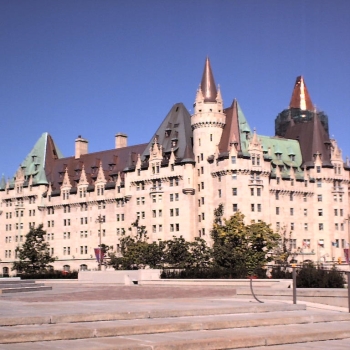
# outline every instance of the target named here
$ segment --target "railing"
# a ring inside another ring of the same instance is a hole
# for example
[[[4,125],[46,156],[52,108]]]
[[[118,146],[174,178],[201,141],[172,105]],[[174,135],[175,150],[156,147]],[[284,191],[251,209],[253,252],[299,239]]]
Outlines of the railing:
[[[254,179],[254,180],[252,179],[250,180],[249,181],[249,185],[263,185],[263,180],[258,180]]]

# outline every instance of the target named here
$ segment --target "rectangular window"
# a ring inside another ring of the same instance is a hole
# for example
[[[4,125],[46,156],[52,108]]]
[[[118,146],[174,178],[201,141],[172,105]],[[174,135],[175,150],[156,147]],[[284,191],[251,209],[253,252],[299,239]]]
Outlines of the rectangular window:
[[[155,218],[156,216],[156,210],[152,210],[152,217]]]
[[[307,216],[307,209],[305,207],[303,211],[304,212],[304,216]]]
[[[203,206],[205,204],[205,200],[204,197],[201,197],[201,202]]]
[[[170,216],[174,216],[174,209],[170,209]]]
[[[318,202],[322,202],[322,195],[318,195],[317,198]]]
[[[175,201],[179,201],[179,195],[177,192],[175,195]]]
[[[257,211],[260,212],[261,212],[261,204],[257,204]]]
[[[218,197],[221,198],[221,189],[219,189],[218,192]]]
[[[233,204],[233,212],[237,212],[238,210],[238,205],[237,204]]]
[[[290,193],[290,201],[293,201],[293,193]]]
[[[254,212],[255,210],[255,204],[251,204],[251,211]]]
[[[257,188],[257,196],[261,196],[261,188]]]
[[[290,215],[293,216],[294,214],[294,208],[290,208]]]
[[[179,223],[176,223],[175,225],[176,231],[177,231],[181,230],[179,228]]]
[[[238,173],[234,172],[232,174],[232,180],[237,180],[237,174]]]
[[[335,230],[339,230],[339,224],[337,223],[335,223]]]
[[[170,224],[170,232],[174,232],[174,224]]]
[[[304,230],[307,231],[308,231],[308,223],[304,223]]]
[[[338,216],[338,209],[334,209],[334,216]]]
[[[325,230],[324,229],[323,223],[319,223],[319,230],[321,231]]]
[[[232,188],[232,194],[233,196],[237,196],[237,188]]]
[[[251,196],[254,196],[254,188],[250,188],[250,192]]]
[[[303,196],[303,202],[307,202],[307,197],[305,193]]]
[[[294,230],[294,223],[292,221],[291,226],[291,230]]]
[[[322,187],[322,181],[321,180],[317,180],[317,187],[320,188]]]
[[[276,215],[279,215],[280,213],[280,208],[278,207],[276,207]]]
[[[231,156],[231,164],[236,164],[236,156]]]
[[[156,225],[152,225],[152,232],[155,233],[157,232],[156,227]]]
[[[318,216],[323,216],[323,210],[322,209],[318,209]]]
[[[343,216],[343,209],[340,209],[340,216]]]
[[[176,208],[175,211],[175,215],[178,216],[179,216],[179,208]]]
[[[318,166],[316,168],[317,173],[321,173],[321,168],[322,167]]]

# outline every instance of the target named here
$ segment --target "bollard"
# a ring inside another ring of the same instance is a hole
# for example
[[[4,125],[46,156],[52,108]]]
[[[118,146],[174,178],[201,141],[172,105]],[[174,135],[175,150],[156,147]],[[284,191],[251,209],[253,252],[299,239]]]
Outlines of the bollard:
[[[296,304],[297,303],[296,290],[296,267],[293,263],[292,267],[292,271],[293,283],[293,304]]]

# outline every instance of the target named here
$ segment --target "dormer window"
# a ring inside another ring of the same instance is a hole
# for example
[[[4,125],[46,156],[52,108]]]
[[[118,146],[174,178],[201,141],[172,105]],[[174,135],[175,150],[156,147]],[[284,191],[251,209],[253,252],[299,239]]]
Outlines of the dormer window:
[[[282,157],[281,153],[277,153],[276,156],[277,159],[280,160],[282,159]]]
[[[295,155],[291,155],[289,156],[291,161],[295,161]]]
[[[172,141],[172,147],[176,147],[178,142],[178,139],[176,138],[174,138],[170,141]]]
[[[168,127],[165,131],[165,137],[169,137],[171,133],[171,129],[169,128]]]

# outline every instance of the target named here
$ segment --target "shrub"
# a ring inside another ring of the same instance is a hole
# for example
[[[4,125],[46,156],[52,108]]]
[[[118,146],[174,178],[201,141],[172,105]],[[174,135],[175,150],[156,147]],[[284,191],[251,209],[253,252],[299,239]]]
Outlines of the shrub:
[[[53,270],[55,271],[47,271],[35,273],[29,273],[17,274],[17,277],[21,277],[21,279],[77,279],[78,277],[78,272],[76,271],[67,272],[69,271]]]
[[[341,272],[340,272],[334,267],[330,270],[325,270],[324,268],[317,266],[316,268],[312,263],[303,265],[301,269],[297,271],[297,288],[344,288],[345,280]]]

